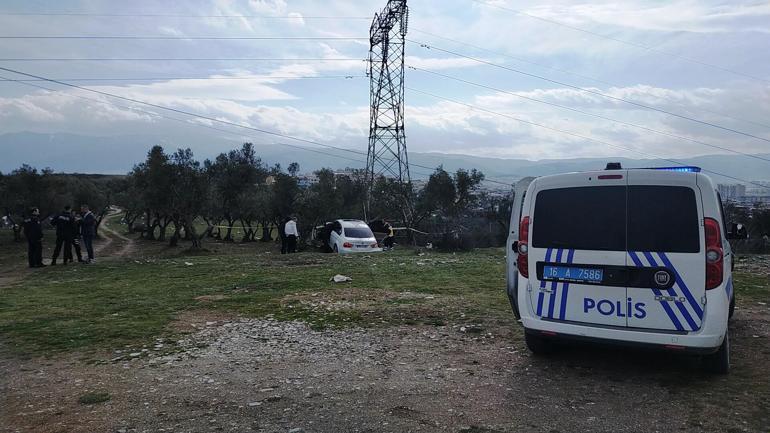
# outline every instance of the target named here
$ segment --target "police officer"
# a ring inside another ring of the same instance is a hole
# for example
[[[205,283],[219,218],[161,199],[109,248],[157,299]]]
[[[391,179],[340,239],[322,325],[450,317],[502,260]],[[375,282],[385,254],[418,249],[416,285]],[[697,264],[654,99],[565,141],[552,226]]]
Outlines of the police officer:
[[[93,241],[96,234],[96,218],[89,208],[89,206],[85,204],[81,206],[81,212],[83,215],[81,229],[82,239],[89,258],[85,263],[94,263],[94,258]]]
[[[75,209],[71,210],[72,222],[72,245],[74,249],[75,254],[79,263],[84,263],[84,262],[80,245],[82,224],[82,219]]]
[[[24,233],[28,244],[28,262],[30,268],[44,267],[45,266],[42,261],[42,243],[43,233],[41,223],[39,219],[39,215],[40,213],[38,208],[31,208],[30,217],[25,219],[23,222]]]
[[[56,243],[52,258],[51,265],[55,265],[62,248],[64,246],[64,264],[66,265],[68,261],[72,262],[72,250],[71,246],[72,240],[72,224],[71,207],[68,205],[64,207],[64,211],[55,216],[51,220],[51,225],[56,227]]]

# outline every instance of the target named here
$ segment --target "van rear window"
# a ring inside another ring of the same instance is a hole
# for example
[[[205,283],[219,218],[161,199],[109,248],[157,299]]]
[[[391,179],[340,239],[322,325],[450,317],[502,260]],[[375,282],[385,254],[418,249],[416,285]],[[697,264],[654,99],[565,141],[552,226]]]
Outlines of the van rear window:
[[[582,187],[542,190],[536,196],[533,220],[533,246],[539,248],[566,248],[586,250],[599,250],[624,251],[626,234],[625,216],[626,212],[626,186],[604,186],[602,187]]]
[[[695,194],[691,188],[670,186],[608,186],[604,187],[581,187],[544,190],[537,194],[534,213],[532,241],[534,248],[567,248],[585,250],[616,251],[649,251],[695,253],[699,252],[699,224]]]
[[[666,186],[628,186],[628,250],[633,251],[645,251],[695,253],[700,251],[699,221],[696,200],[694,190],[688,187]]]

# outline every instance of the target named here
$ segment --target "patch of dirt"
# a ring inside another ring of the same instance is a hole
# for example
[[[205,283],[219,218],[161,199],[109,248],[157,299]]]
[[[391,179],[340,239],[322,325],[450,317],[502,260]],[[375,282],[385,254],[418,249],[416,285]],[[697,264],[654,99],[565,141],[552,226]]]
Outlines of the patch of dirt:
[[[737,269],[756,275],[761,276],[770,277],[770,255],[762,255],[736,254],[736,269]]]
[[[229,298],[229,296],[223,295],[203,295],[199,296],[194,298],[194,299],[200,302],[210,303],[212,302],[224,300]]]
[[[234,318],[232,314],[225,313],[218,311],[201,308],[187,311],[181,313],[168,325],[168,329],[174,333],[181,333],[185,334],[190,333],[197,332],[207,327],[218,326],[229,321]],[[203,296],[198,298],[209,298],[208,300],[213,301],[212,297],[217,295]]]
[[[150,432],[169,431],[202,432],[220,431],[237,432],[551,432],[555,431],[682,432],[767,431],[770,426],[770,380],[765,372],[770,358],[770,321],[766,309],[748,305],[738,310],[730,331],[733,338],[733,370],[730,376],[718,377],[701,374],[695,359],[672,354],[587,346],[565,347],[551,358],[532,357],[521,340],[521,330],[514,322],[476,332],[464,332],[456,326],[407,326],[313,330],[303,323],[229,317],[215,311],[197,310],[180,315],[173,328],[190,332],[146,350],[127,349],[112,363],[93,365],[80,361],[4,360],[0,364],[3,369],[0,432]],[[88,393],[109,392],[110,401],[87,406],[77,403],[79,397]],[[366,296],[340,288],[354,303]],[[384,298],[395,299],[405,294],[388,293]],[[171,353],[156,346],[173,345]]]

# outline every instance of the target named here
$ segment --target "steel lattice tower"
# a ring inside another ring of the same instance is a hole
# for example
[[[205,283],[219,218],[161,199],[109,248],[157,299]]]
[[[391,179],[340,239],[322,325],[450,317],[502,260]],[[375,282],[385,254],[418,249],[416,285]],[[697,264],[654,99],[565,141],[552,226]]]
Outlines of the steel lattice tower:
[[[386,6],[380,13],[375,15],[370,28],[370,47],[368,67],[368,75],[370,79],[370,119],[369,142],[367,156],[367,179],[370,189],[377,176],[382,175],[396,179],[403,184],[411,183],[404,129],[404,59],[405,37],[407,31],[408,11],[406,0],[389,0]]]

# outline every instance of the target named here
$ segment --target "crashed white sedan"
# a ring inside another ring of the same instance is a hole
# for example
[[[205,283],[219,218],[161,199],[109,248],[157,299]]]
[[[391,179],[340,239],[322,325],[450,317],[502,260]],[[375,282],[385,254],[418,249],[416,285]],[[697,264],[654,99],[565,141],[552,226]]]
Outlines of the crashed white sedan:
[[[360,220],[350,219],[341,219],[326,224],[326,233],[328,233],[327,243],[330,249],[336,253],[352,253],[363,252],[367,253],[374,252],[381,252],[382,250],[369,226],[364,222]]]

